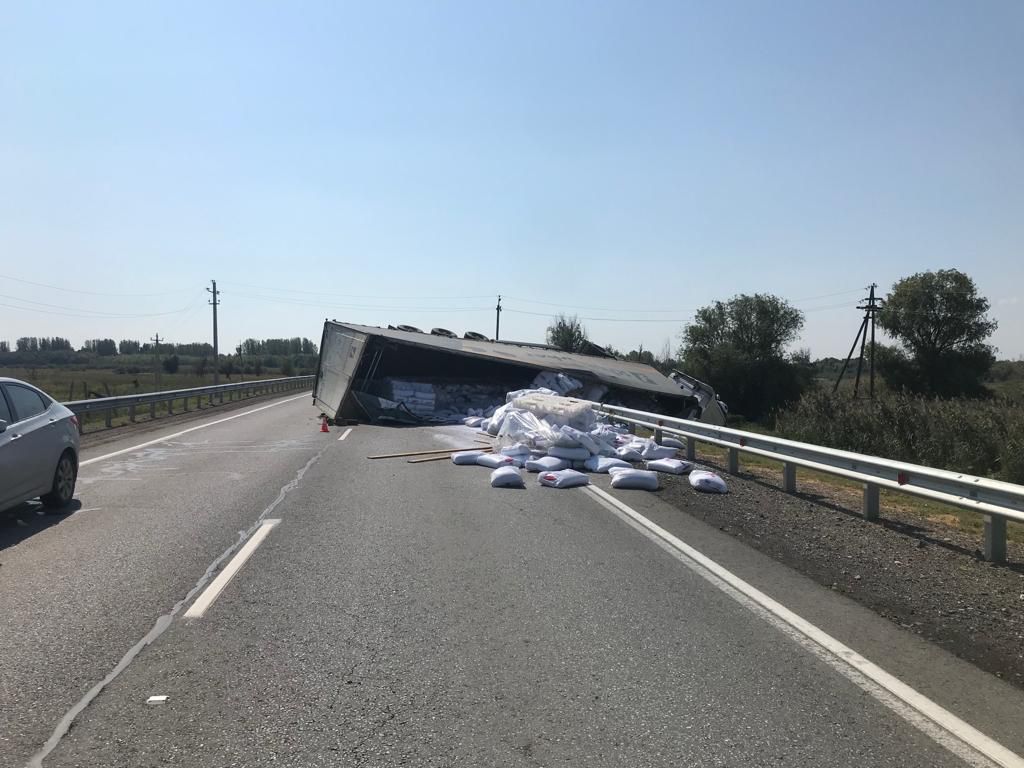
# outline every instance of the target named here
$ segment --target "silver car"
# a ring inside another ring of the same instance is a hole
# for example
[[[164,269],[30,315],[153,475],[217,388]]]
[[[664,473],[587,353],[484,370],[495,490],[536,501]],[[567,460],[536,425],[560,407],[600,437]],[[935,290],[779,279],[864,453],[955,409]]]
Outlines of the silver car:
[[[78,471],[79,443],[78,420],[74,413],[32,385],[15,379],[0,377],[0,512],[38,496],[46,507],[59,508],[67,506],[72,500]]]

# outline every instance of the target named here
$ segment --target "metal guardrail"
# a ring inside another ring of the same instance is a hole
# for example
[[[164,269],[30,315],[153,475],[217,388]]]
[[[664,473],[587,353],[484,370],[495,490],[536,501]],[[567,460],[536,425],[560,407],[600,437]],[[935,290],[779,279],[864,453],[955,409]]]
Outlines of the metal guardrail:
[[[230,401],[265,394],[310,388],[315,377],[310,375],[224,384],[187,389],[171,390],[66,402],[62,404],[80,417],[98,413],[105,414],[105,427],[110,428],[115,414],[118,410],[127,409],[129,420],[134,423],[139,406],[148,406],[150,419],[156,418],[156,405],[167,402],[168,414],[173,416],[175,402],[180,402],[182,411],[188,413],[190,401],[195,399],[195,408],[201,410],[203,398],[207,399],[208,406],[213,406],[215,395],[219,403],[223,403],[225,393]],[[83,419],[79,419],[79,432],[83,430]]]
[[[738,473],[740,451],[778,461],[783,464],[783,489],[788,492],[796,492],[796,468],[803,467],[835,475],[863,483],[863,516],[869,520],[877,520],[879,513],[879,490],[885,488],[970,510],[984,515],[984,556],[991,562],[1006,562],[1006,520],[1024,522],[1024,486],[991,479],[840,450],[604,404],[594,403],[594,410],[615,420],[654,430],[658,439],[663,432],[685,437],[687,459],[694,460],[698,441],[728,448],[728,472]]]

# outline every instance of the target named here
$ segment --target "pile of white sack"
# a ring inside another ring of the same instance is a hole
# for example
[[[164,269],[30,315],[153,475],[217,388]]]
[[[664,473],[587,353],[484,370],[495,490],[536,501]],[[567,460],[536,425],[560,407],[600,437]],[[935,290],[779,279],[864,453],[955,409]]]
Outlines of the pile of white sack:
[[[612,488],[656,490],[661,486],[657,474],[691,475],[691,485],[697,490],[720,493],[728,492],[725,483],[717,474],[704,471],[691,472],[693,464],[675,457],[682,442],[667,437],[661,445],[654,440],[629,434],[627,428],[599,421],[589,402],[561,396],[553,389],[539,388],[508,393],[505,402],[488,417],[477,416],[465,419],[467,425],[477,427],[497,438],[494,453],[472,451],[453,454],[452,461],[457,464],[476,464],[494,469],[491,480],[493,487],[525,487],[521,469],[539,474],[538,483],[549,487],[564,488],[589,484],[587,473],[610,474]]]

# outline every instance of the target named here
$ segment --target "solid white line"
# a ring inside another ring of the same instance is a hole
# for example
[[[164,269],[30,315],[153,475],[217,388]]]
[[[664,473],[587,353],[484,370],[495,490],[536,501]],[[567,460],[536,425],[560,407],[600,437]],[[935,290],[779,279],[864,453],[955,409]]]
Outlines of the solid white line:
[[[349,434],[353,431],[353,428],[348,428],[337,440],[342,441],[346,439]]]
[[[289,398],[223,418],[185,429],[176,433],[138,444],[134,446],[96,457],[80,462],[79,466],[85,466],[170,440],[195,431],[203,429],[235,419],[244,417],[260,411],[310,396],[309,393]]]
[[[200,595],[183,616],[188,619],[201,618],[235,575],[268,535],[275,526],[280,523],[281,519],[265,519],[253,535],[237,553],[208,587]]]
[[[650,538],[708,581],[756,612],[791,630],[788,634],[821,657],[829,656],[831,665],[856,683],[858,678],[873,684],[861,687],[959,756],[974,765],[997,765],[1006,768],[1024,768],[1024,759],[984,734],[762,592],[605,491],[595,486],[585,486],[586,490],[601,504]]]

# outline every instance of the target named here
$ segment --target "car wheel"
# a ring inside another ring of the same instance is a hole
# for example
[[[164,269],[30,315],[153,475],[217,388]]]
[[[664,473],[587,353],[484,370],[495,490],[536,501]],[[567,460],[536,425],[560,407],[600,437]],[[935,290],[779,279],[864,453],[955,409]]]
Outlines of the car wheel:
[[[65,507],[71,502],[74,492],[76,482],[77,470],[73,455],[69,452],[64,452],[58,462],[54,475],[52,490],[40,498],[45,507],[56,509]]]

